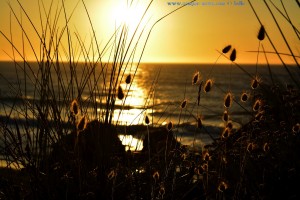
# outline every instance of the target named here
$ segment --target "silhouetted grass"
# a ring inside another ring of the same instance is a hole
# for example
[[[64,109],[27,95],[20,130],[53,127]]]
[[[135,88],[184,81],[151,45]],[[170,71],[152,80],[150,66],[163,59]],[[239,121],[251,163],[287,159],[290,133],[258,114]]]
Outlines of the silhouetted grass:
[[[57,4],[53,1],[50,8],[45,9],[42,1],[38,1],[41,15],[47,16],[44,22],[41,18],[42,32],[39,32],[21,3],[17,1],[25,18],[35,31],[40,42],[41,56],[33,47],[32,42],[27,35],[22,18],[18,17],[10,5],[12,14],[22,30],[23,43],[29,43],[36,58],[37,69],[26,60],[25,53],[13,43],[13,31],[8,34],[0,33],[11,45],[13,50],[12,58],[18,79],[17,86],[6,80],[12,96],[6,99],[1,97],[1,103],[5,112],[5,117],[1,117],[1,153],[5,158],[7,167],[0,170],[3,175],[0,179],[0,198],[15,199],[23,198],[32,199],[249,199],[274,198],[295,199],[300,196],[297,185],[300,175],[300,135],[300,101],[299,82],[289,70],[268,35],[268,31],[262,23],[257,36],[259,46],[257,54],[264,53],[267,62],[267,54],[262,43],[270,42],[280,60],[294,82],[294,86],[276,82],[273,78],[272,66],[268,64],[272,84],[265,83],[260,77],[257,62],[255,74],[251,74],[235,62],[238,57],[237,50],[230,45],[223,48],[215,64],[222,55],[249,77],[249,87],[237,94],[231,92],[231,83],[226,90],[214,80],[213,66],[205,81],[199,71],[191,75],[192,81],[191,87],[195,87],[195,92],[191,94],[184,90],[174,105],[174,113],[178,115],[178,122],[172,121],[166,116],[166,124],[156,127],[150,113],[154,111],[155,104],[151,105],[158,79],[153,80],[143,111],[139,116],[145,123],[138,126],[122,125],[113,120],[114,110],[119,109],[121,114],[126,107],[127,98],[151,32],[157,23],[184,6],[180,7],[160,18],[152,25],[149,32],[144,32],[146,27],[139,27],[152,2],[148,4],[140,21],[133,34],[129,36],[129,27],[125,24],[120,25],[101,51],[85,2],[81,1],[88,17],[92,32],[90,43],[84,41],[76,30],[74,36],[69,26],[69,22],[75,10],[68,16],[63,2]],[[210,95],[213,90],[219,90],[223,95],[220,99],[224,111],[216,114],[224,124],[217,139],[206,129],[205,118],[201,113],[202,109],[213,110],[202,105],[202,95]],[[126,151],[117,134],[121,128],[143,138],[143,151]],[[189,147],[180,144],[182,137],[178,131],[187,124],[197,127],[193,129],[194,139],[193,145]],[[235,118],[231,110],[235,104],[252,119],[240,127],[235,127]],[[196,134],[208,134],[212,139],[213,143],[204,145],[200,151],[194,148]],[[133,62],[138,44],[143,46],[138,57],[139,61],[133,73],[127,74],[126,70]],[[109,63],[101,61],[105,52],[111,55]],[[297,36],[299,32],[287,16],[286,20],[293,28]],[[60,18],[65,21],[64,27],[58,27],[57,22]],[[296,55],[290,50],[289,54],[298,66]],[[260,19],[250,1],[249,3],[260,23]],[[18,63],[14,55],[18,55],[24,60]],[[29,91],[28,84],[35,85],[34,91]],[[147,36],[145,41],[140,40],[143,33]],[[67,46],[60,41],[67,37]],[[228,82],[234,81],[229,72]],[[73,46],[76,40],[79,45],[78,49]],[[95,49],[97,56],[91,58],[90,53],[94,54]],[[84,63],[79,62],[80,57],[84,57]],[[122,102],[116,105],[117,98]],[[14,103],[8,105],[8,99]],[[13,165],[18,171],[12,170]],[[282,27],[276,22],[278,28]],[[285,40],[286,46],[290,44]]]

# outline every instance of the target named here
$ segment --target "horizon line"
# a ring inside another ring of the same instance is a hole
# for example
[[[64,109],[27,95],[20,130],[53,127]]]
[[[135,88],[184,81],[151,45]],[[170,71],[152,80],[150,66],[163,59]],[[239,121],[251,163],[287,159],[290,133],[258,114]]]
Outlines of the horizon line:
[[[145,62],[140,62],[140,64],[160,64],[177,65],[181,65],[179,64],[186,65],[230,65],[234,63],[230,62],[221,62],[217,63],[211,62],[189,62],[177,61],[179,62],[171,61],[143,61]],[[263,63],[245,62],[238,62],[240,63],[234,62],[237,63],[239,65],[276,65],[282,65],[282,63]],[[0,62],[16,62],[20,63],[25,61],[23,60],[19,59],[21,60],[0,60]],[[25,60],[28,63],[36,63],[40,61],[32,60]],[[287,65],[298,65],[295,63],[284,63]],[[58,61],[61,63],[65,63],[70,62],[67,60],[63,60],[65,61]],[[102,63],[114,63],[112,62],[102,61]],[[87,61],[78,61],[78,63],[84,63]],[[132,62],[130,63],[136,64],[139,62]],[[93,61],[89,62],[86,63],[92,63]],[[99,63],[101,62],[96,62]]]

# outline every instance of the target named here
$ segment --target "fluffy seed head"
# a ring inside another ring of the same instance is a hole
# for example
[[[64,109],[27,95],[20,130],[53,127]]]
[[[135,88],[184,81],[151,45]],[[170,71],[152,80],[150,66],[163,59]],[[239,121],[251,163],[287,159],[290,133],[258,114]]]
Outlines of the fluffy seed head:
[[[224,106],[227,108],[231,107],[233,99],[232,95],[229,91],[225,96],[224,101]]]
[[[118,99],[122,100],[124,98],[124,94],[123,90],[121,86],[118,87],[118,91],[117,95]]]
[[[158,181],[160,176],[158,171],[156,171],[153,175],[153,179],[156,181]]]
[[[247,146],[247,151],[249,152],[253,151],[254,147],[254,144],[253,143],[249,143]]]
[[[258,86],[258,81],[255,79],[254,78],[251,82],[251,87],[252,89],[256,89]]]
[[[194,173],[198,175],[202,175],[203,173],[203,169],[200,167],[195,167],[194,169]]]
[[[129,74],[126,78],[125,82],[127,83],[125,84],[130,84],[131,80],[131,74]]]
[[[167,125],[167,130],[170,131],[172,130],[173,126],[173,124],[171,120]]]
[[[296,124],[292,127],[293,134],[294,133],[299,133],[300,131],[300,124],[298,123]]]
[[[79,105],[77,100],[75,99],[74,99],[71,104],[70,110],[72,114],[76,115],[74,116],[78,115],[79,111]]]
[[[185,108],[187,104],[187,100],[184,100],[181,104],[181,108],[184,109]]]
[[[181,155],[180,156],[182,160],[186,160],[187,156],[187,154],[185,153],[181,153]]]
[[[231,48],[231,45],[227,45],[227,46],[223,48],[222,52],[225,54],[228,53]]]
[[[145,119],[145,124],[148,125],[150,124],[150,120],[148,116],[146,116]]]
[[[199,117],[197,119],[197,126],[198,128],[202,128],[203,126],[202,119],[203,118]]]
[[[227,191],[228,185],[223,181],[222,180],[219,184],[218,189],[220,192],[225,192],[226,189]]]
[[[226,122],[229,120],[229,115],[227,110],[225,110],[223,114],[222,119],[225,123]]]
[[[223,156],[221,160],[222,161],[226,164],[228,163],[226,156]]]
[[[200,74],[198,70],[193,76],[192,81],[192,85],[193,85],[197,84],[200,79]]]
[[[115,170],[111,170],[108,175],[107,175],[109,180],[110,180],[116,177],[117,176],[117,172]]]
[[[248,100],[249,96],[249,94],[245,92],[243,92],[241,96],[241,99],[240,99],[242,102],[246,102]]]
[[[208,151],[203,151],[202,156],[203,160],[208,162],[210,160],[210,156]]]
[[[226,127],[227,128],[231,131],[233,129],[233,125],[232,121],[228,121]]]
[[[263,119],[264,117],[265,112],[263,111],[258,112],[255,116],[255,120],[259,121]]]
[[[223,130],[221,137],[222,136],[223,139],[225,139],[229,137],[230,133],[230,129],[227,127]]]
[[[270,148],[268,143],[266,142],[263,146],[263,150],[264,152],[268,152]]]
[[[200,167],[204,170],[202,171],[207,171],[208,169],[208,165],[209,164],[205,163]]]
[[[262,102],[261,101],[260,99],[257,99],[254,104],[253,107],[253,111],[257,112],[257,110],[258,112],[261,107]]]
[[[260,78],[258,77],[253,77],[255,78],[251,80],[251,88],[254,89],[258,88],[258,87],[260,83]]]
[[[204,92],[206,93],[210,92],[212,87],[213,83],[212,79],[208,79],[205,83],[204,88]]]
[[[163,198],[163,197],[165,194],[165,190],[164,186],[161,185],[159,191],[159,195],[162,196],[162,200]]]
[[[236,49],[233,49],[232,53],[231,51],[230,59],[232,62],[235,61],[236,57]]]
[[[77,125],[77,129],[78,131],[82,131],[86,128],[87,124],[87,121],[86,116],[85,116],[81,117],[81,118],[78,123]]]
[[[258,33],[258,34],[257,38],[261,41],[264,40],[265,36],[265,29],[263,25],[262,25]]]

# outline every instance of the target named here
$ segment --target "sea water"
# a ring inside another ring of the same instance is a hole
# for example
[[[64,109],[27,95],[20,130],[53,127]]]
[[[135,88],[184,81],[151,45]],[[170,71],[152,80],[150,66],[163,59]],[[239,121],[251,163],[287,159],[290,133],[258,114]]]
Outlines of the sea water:
[[[125,100],[117,100],[112,121],[121,125],[130,125],[143,124],[146,115],[150,117],[151,125],[156,126],[165,126],[170,120],[181,137],[181,142],[190,145],[195,143],[202,145],[212,141],[211,136],[204,134],[197,136],[195,128],[197,117],[201,117],[204,125],[215,136],[224,125],[221,117],[225,109],[224,104],[224,95],[231,91],[234,101],[229,109],[230,117],[236,129],[251,120],[253,97],[256,91],[251,88],[251,80],[257,76],[264,85],[271,85],[271,75],[278,85],[294,84],[286,70],[281,64],[269,67],[265,65],[250,65],[220,64],[216,65],[208,64],[142,64],[138,66],[132,64],[121,70],[122,81],[116,84],[121,85],[126,96]],[[97,63],[97,65],[78,63],[70,68],[68,63],[57,64],[50,69],[44,66],[42,71],[38,63],[18,64],[11,62],[0,62],[0,116],[1,124],[6,124],[9,118],[14,118],[21,123],[26,116],[30,125],[35,126],[37,117],[33,114],[25,115],[21,107],[24,106],[24,97],[29,104],[39,100],[42,94],[40,89],[49,87],[52,92],[51,98],[56,97],[55,103],[61,107],[68,107],[61,111],[62,119],[66,119],[68,110],[72,99],[77,97],[79,92],[84,102],[85,113],[90,119],[97,118],[101,120],[101,104],[105,104],[108,92],[111,66],[106,68]],[[214,81],[210,92],[203,92],[203,87],[207,79]],[[299,79],[299,69],[294,66],[287,66],[296,79]],[[244,91],[251,95],[249,101],[244,103],[240,101],[240,96]],[[201,76],[197,84],[192,84],[193,75],[198,72]],[[125,79],[129,74],[133,77],[131,84],[126,84]],[[200,85],[202,86],[200,94],[200,104],[197,99]],[[41,77],[47,70],[50,72],[47,77]],[[187,102],[186,107],[180,107],[183,101]],[[45,86],[43,82],[49,84],[49,78],[51,85]],[[96,108],[94,104],[100,104]],[[93,95],[98,96],[93,99]]]

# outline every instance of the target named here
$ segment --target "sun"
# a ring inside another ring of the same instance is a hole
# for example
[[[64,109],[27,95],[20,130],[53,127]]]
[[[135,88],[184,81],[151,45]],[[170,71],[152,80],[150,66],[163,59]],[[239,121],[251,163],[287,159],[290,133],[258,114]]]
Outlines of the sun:
[[[112,16],[115,21],[116,27],[120,26],[121,25],[125,25],[130,29],[134,29],[137,27],[141,20],[146,9],[145,5],[139,2],[137,2],[134,4],[128,4],[127,1],[121,1],[123,2],[119,2],[118,5],[114,6]],[[141,23],[141,27],[145,26],[145,18]]]

